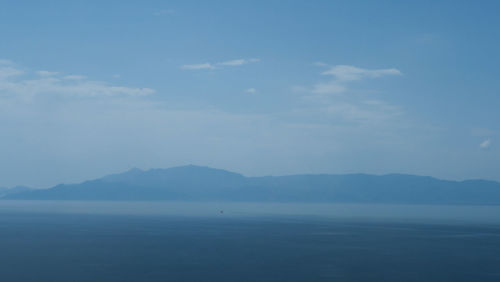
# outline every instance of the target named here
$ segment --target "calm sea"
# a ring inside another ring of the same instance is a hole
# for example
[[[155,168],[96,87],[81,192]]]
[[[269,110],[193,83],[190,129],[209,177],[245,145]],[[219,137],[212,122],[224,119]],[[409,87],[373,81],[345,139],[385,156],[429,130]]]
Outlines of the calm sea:
[[[500,281],[500,207],[444,206],[354,205],[276,204],[242,203],[113,202],[0,201],[0,281]]]

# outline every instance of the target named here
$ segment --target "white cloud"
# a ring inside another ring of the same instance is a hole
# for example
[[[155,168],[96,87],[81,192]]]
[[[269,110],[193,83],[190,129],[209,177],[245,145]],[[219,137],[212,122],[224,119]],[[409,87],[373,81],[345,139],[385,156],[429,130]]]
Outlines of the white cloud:
[[[188,70],[195,70],[210,69],[214,69],[218,67],[227,67],[232,66],[230,67],[240,66],[252,63],[255,63],[260,61],[260,59],[255,58],[251,58],[249,59],[237,59],[221,62],[213,63],[191,64],[187,65],[183,65],[182,64],[181,69]]]
[[[320,74],[332,77],[330,81],[318,83],[312,86],[311,92],[317,94],[337,94],[347,92],[349,89],[347,84],[369,78],[379,78],[385,76],[403,75],[397,68],[381,69],[366,69],[348,65],[340,65],[330,66],[321,62],[317,62],[313,64],[320,67],[328,67],[328,69]]]
[[[254,88],[249,88],[244,91],[247,93],[253,94],[257,92],[258,91]]]
[[[43,70],[42,70],[35,72],[40,76],[45,77],[54,76],[58,74],[58,72],[54,72]]]
[[[251,63],[259,62],[261,60],[254,58],[250,58],[252,59],[237,59],[223,62],[217,63],[218,65],[229,66],[239,66]]]
[[[63,97],[91,97],[114,96],[139,96],[153,94],[155,91],[149,88],[134,88],[111,85],[105,82],[89,80],[85,76],[77,75],[60,75],[56,72],[40,71],[34,72],[39,76],[36,78],[30,78],[31,73],[27,73],[17,68],[9,66],[4,67],[0,66],[0,96],[4,98],[15,99],[19,99],[25,101],[30,101],[41,95],[48,97],[55,95]]]
[[[21,70],[10,66],[3,66],[5,67],[0,66],[0,80],[10,78],[16,76],[22,75],[25,72]]]
[[[362,94],[353,92],[351,88],[354,83],[361,80],[371,78],[377,78],[390,75],[401,75],[400,71],[396,69],[365,69],[357,67],[345,65],[330,66],[321,62],[315,62],[314,66],[325,67],[329,68],[320,75],[332,77],[329,80],[316,83],[309,87],[304,87],[296,86],[292,89],[296,92],[306,93],[302,97],[303,101],[310,107],[311,112],[315,111],[318,116],[322,114],[324,119],[330,122],[355,125],[367,125],[381,127],[389,126],[391,124],[396,124],[398,119],[403,113],[402,109],[385,101],[376,99],[375,97],[366,98]],[[351,93],[354,95],[341,95],[346,93]]]
[[[183,65],[182,64],[181,69],[188,70],[194,70],[211,69],[215,69],[215,68],[212,64],[208,63],[204,63],[200,64],[191,64]]]
[[[337,65],[332,67],[328,70],[323,72],[322,75],[330,75],[334,77],[338,81],[347,81],[360,80],[366,78],[376,78],[389,75],[400,75],[402,74],[399,70],[394,68],[386,69],[376,69],[372,70],[360,68],[348,65]]]
[[[492,143],[491,139],[488,139],[484,140],[484,141],[480,143],[479,147],[482,149],[487,149],[491,147]]]
[[[86,79],[86,76],[80,75],[67,75],[63,77],[64,79],[71,80],[81,80]]]
[[[237,60],[232,60],[224,62],[218,63],[219,65],[236,66],[242,65],[247,63],[246,60],[242,59],[235,59]]]

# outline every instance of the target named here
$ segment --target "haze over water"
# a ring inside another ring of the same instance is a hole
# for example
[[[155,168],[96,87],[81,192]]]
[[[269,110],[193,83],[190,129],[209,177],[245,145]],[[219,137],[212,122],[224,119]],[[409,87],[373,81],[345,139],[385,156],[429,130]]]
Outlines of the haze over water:
[[[170,201],[148,202],[91,201],[62,201],[0,201],[0,213],[13,213],[87,214],[104,215],[138,215],[171,216],[212,217],[315,217],[327,219],[362,220],[421,222],[478,224],[483,223],[500,224],[500,206],[432,205],[404,205],[362,204],[278,203],[236,202],[176,202]]]

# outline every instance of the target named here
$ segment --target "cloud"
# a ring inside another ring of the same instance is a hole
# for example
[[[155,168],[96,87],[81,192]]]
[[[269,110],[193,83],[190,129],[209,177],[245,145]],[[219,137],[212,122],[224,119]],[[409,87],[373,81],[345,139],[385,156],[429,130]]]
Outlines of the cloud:
[[[215,68],[212,64],[208,63],[204,63],[200,64],[191,64],[183,65],[182,64],[181,69],[188,70],[194,70],[211,69],[215,69]]]
[[[64,79],[71,80],[81,80],[86,79],[86,76],[80,75],[67,75],[63,77]]]
[[[322,71],[321,75],[331,77],[331,80],[317,83],[312,86],[311,92],[315,94],[338,94],[346,92],[349,90],[348,84],[365,79],[371,78],[369,79],[379,78],[385,76],[403,75],[397,68],[381,69],[366,69],[348,65],[340,65],[330,66],[321,62],[317,62],[313,65],[321,67],[328,67],[327,71]]]
[[[394,68],[382,69],[366,69],[348,65],[337,65],[331,66],[321,62],[315,62],[314,65],[319,67],[328,68],[319,74],[331,78],[326,81],[318,82],[309,87],[299,86],[295,86],[291,89],[295,92],[303,93],[302,100],[309,109],[308,111],[316,113],[317,118],[322,117],[325,121],[338,124],[348,124],[354,126],[364,126],[389,127],[398,123],[404,113],[400,107],[396,106],[372,96],[369,98],[364,97],[363,93],[357,93],[352,90],[353,84],[365,79],[373,79],[388,76],[401,75],[400,71]],[[353,95],[343,95],[349,93]]]
[[[30,101],[41,95],[48,97],[56,95],[62,97],[89,97],[112,96],[139,96],[153,94],[155,90],[148,88],[134,88],[121,86],[111,85],[105,82],[90,80],[81,75],[61,75],[57,72],[41,71],[33,72],[37,75],[34,79],[31,73],[12,66],[0,66],[0,98],[18,99],[26,101]]]
[[[222,62],[212,63],[193,64],[183,65],[182,64],[181,69],[188,70],[196,70],[211,69],[215,69],[221,67],[231,67],[240,66],[252,63],[255,63],[260,61],[260,59],[255,58],[252,58],[248,59],[236,59]]]
[[[259,62],[260,60],[261,59],[252,58],[250,59],[238,59],[217,63],[217,65],[228,66],[239,66],[251,63]]]
[[[394,68],[386,69],[376,69],[372,70],[360,68],[348,65],[338,65],[330,67],[327,71],[322,72],[322,75],[329,75],[334,77],[338,81],[349,81],[360,80],[366,78],[376,78],[384,76],[393,75],[400,75],[402,74],[399,70]]]
[[[21,70],[10,66],[3,66],[5,67],[0,66],[0,80],[6,79],[21,75],[25,72]]]
[[[254,88],[249,88],[244,91],[247,93],[253,94],[257,92],[258,91]]]
[[[37,71],[36,74],[38,74],[40,76],[45,77],[54,76],[58,74],[58,72],[54,72],[43,70],[39,70],[41,71]]]
[[[481,148],[479,149],[486,149],[490,148],[492,144],[492,140],[491,139],[488,139],[484,140],[484,141],[480,143],[479,147]]]

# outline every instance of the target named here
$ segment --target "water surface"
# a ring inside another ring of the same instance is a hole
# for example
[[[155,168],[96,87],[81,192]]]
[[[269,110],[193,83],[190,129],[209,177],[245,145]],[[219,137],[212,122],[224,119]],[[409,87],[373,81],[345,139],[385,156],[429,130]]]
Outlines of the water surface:
[[[39,202],[1,201],[0,206],[0,268],[1,281],[348,281],[500,281],[500,226],[497,213],[492,216],[486,213],[498,211],[496,207],[322,205],[234,203],[195,203]]]

